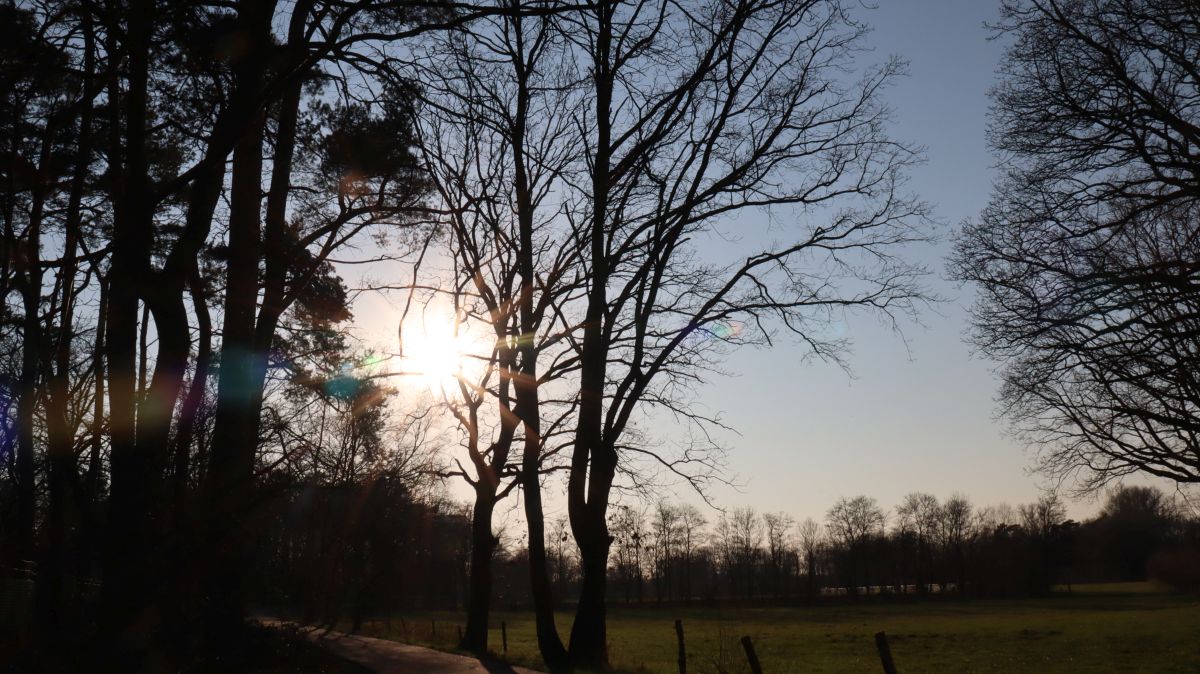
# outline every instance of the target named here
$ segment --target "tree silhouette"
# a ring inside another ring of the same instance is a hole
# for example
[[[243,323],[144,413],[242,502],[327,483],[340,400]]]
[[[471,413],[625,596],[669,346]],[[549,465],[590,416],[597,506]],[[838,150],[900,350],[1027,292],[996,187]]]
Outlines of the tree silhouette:
[[[998,32],[1011,37],[996,93],[990,143],[1005,156],[1005,171],[985,212],[960,235],[952,268],[957,278],[974,283],[981,293],[972,312],[974,344],[1002,365],[1001,410],[1025,441],[1042,449],[1040,468],[1059,478],[1074,477],[1081,490],[1090,491],[1137,471],[1184,482],[1200,481],[1200,455],[1195,420],[1200,398],[1197,382],[1197,242],[1193,235],[1200,207],[1195,187],[1200,168],[1194,149],[1200,140],[1200,82],[1194,65],[1200,57],[1200,19],[1192,2],[1124,0],[1039,0],[1004,3]]]
[[[566,655],[554,622],[541,487],[548,454],[552,455],[575,402],[552,399],[545,392],[575,367],[558,344],[568,330],[562,308],[582,281],[575,250],[560,243],[568,233],[560,220],[556,192],[565,189],[564,174],[577,159],[566,133],[574,94],[554,59],[558,56],[555,18],[524,15],[532,5],[497,3],[514,11],[474,23],[467,31],[435,35],[426,44],[425,57],[404,71],[423,83],[417,140],[441,206],[436,224],[446,235],[445,251],[451,260],[450,281],[418,279],[417,284],[432,290],[435,299],[449,300],[464,330],[478,329],[493,347],[484,353],[467,354],[472,369],[481,372],[477,379],[459,378],[459,400],[451,407],[465,435],[470,468],[456,471],[471,483],[475,496],[470,602],[461,646],[476,652],[486,652],[491,583],[490,564],[496,544],[491,521],[495,504],[518,484],[522,486],[533,599],[536,610],[539,646],[551,668],[564,664]],[[509,461],[518,450],[519,461]]]
[[[896,248],[921,237],[922,206],[903,195],[901,173],[916,155],[882,133],[886,110],[877,97],[900,66],[890,61],[847,85],[841,69],[852,68],[855,45],[866,31],[836,2],[771,3],[746,0],[727,5],[605,2],[563,18],[572,60],[584,78],[587,102],[576,115],[586,167],[566,215],[571,220],[589,285],[579,308],[580,328],[571,343],[579,359],[578,408],[567,495],[572,527],[581,555],[581,594],[570,639],[571,661],[586,668],[607,664],[605,585],[610,542],[606,515],[619,468],[645,456],[682,475],[711,472],[703,434],[678,457],[664,456],[636,437],[637,421],[654,409],[704,429],[715,422],[685,404],[687,387],[701,378],[723,347],[768,340],[772,326],[790,331],[821,357],[835,357],[840,343],[822,336],[822,326],[847,309],[906,312],[921,295],[918,270],[896,257]],[[719,234],[721,221],[737,218],[740,233],[766,221],[767,213],[799,213],[820,210],[819,221],[794,222],[779,245],[736,253],[736,259],[704,259],[695,242]]]
[[[869,594],[870,588],[869,568],[865,558],[868,546],[874,537],[883,533],[885,518],[883,510],[879,507],[875,499],[865,496],[858,496],[850,499],[843,497],[832,506],[826,515],[826,529],[830,537],[841,546],[845,558],[844,569],[844,582],[848,594],[855,596],[858,592],[860,578]]]

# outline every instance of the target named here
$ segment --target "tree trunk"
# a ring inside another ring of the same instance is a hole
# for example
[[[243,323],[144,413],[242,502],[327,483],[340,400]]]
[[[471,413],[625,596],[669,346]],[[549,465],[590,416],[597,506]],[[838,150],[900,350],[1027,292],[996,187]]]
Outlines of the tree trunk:
[[[539,397],[536,376],[536,350],[531,341],[522,341],[522,376],[514,377],[513,383],[516,401],[515,414],[525,427],[520,478],[527,524],[530,585],[534,608],[537,639],[540,652],[549,670],[555,674],[571,671],[567,651],[558,633],[554,617],[554,604],[545,544],[545,525],[540,478],[542,443],[540,433]],[[522,301],[526,302],[531,293],[522,292]],[[523,326],[529,324],[524,321],[531,317],[526,314],[523,318]],[[532,282],[531,274],[527,282]]]
[[[62,636],[62,631],[68,628],[66,611],[77,605],[67,593],[65,578],[76,550],[74,534],[77,517],[76,484],[78,477],[74,449],[74,434],[69,421],[68,392],[66,383],[67,373],[55,374],[56,381],[52,383],[54,390],[49,397],[47,408],[48,495],[49,499],[46,521],[45,549],[39,569],[37,621],[39,628],[51,641]],[[69,330],[63,337],[69,339]]]
[[[554,604],[546,556],[544,515],[540,487],[541,444],[537,433],[530,430],[537,428],[537,418],[518,411],[519,418],[527,419],[523,452],[521,478],[524,501],[524,511],[527,519],[530,585],[534,608],[537,638],[540,653],[551,672],[557,673],[570,671],[567,652],[558,633],[554,618]],[[537,389],[518,381],[517,386],[518,409],[536,409]]]
[[[211,354],[212,325],[206,301],[206,294],[198,269],[194,269],[189,283],[198,326],[197,349],[193,377],[180,411],[176,435],[173,441],[172,500],[175,513],[174,517],[177,527],[183,524],[187,494],[188,480],[191,468],[190,456],[194,439],[197,416],[207,388]]]
[[[48,126],[39,156],[38,178],[32,191],[28,235],[21,257],[23,271],[21,285],[24,315],[22,326],[22,357],[19,386],[18,413],[18,462],[20,478],[19,495],[21,537],[19,543],[24,560],[33,559],[35,550],[27,546],[33,541],[23,539],[33,531],[34,507],[33,435],[34,411],[39,402],[40,383],[49,370],[40,313],[43,278],[42,262],[40,256],[42,221],[46,199],[45,188],[50,182],[50,138],[54,128]],[[61,594],[63,575],[59,557],[63,540],[55,534],[64,533],[55,526],[57,517],[63,514],[65,494],[61,458],[50,453],[48,479],[50,510],[42,525],[35,605],[35,624],[40,628],[42,637],[54,634],[50,628],[58,621],[57,599]],[[56,425],[59,400],[51,397],[48,422],[52,450],[62,448],[61,428]]]
[[[539,649],[548,668],[555,673],[569,671],[570,666],[567,653],[554,621],[554,602],[545,545],[545,525],[541,494],[540,474],[543,445],[541,434],[540,403],[538,387],[538,350],[532,340],[521,339],[519,343],[520,373],[513,381],[516,402],[515,413],[523,425],[524,439],[520,480],[527,523],[530,580]],[[534,305],[534,294],[539,282],[534,270],[534,249],[533,242],[534,212],[532,192],[526,171],[525,138],[528,104],[528,73],[522,58],[515,62],[518,85],[517,107],[512,134],[512,142],[519,231],[518,272],[521,280],[518,296],[521,335],[536,335],[539,328],[539,317]],[[517,37],[521,36],[520,15],[518,11],[514,16]]]
[[[82,577],[94,572],[93,564],[101,548],[102,534],[101,530],[103,519],[101,515],[102,487],[102,455],[104,424],[104,405],[106,369],[104,363],[108,287],[107,280],[97,273],[99,289],[95,339],[93,347],[93,357],[94,397],[90,433],[88,463],[85,481],[85,502],[86,524],[84,528],[82,545],[84,550],[78,571]]]
[[[16,427],[17,431],[16,454],[17,485],[16,532],[14,545],[17,561],[22,562],[32,559],[35,515],[35,486],[33,420],[36,406],[42,330],[39,317],[41,280],[40,262],[36,258],[36,225],[30,225],[31,234],[24,254],[26,270],[21,282],[24,316],[21,333],[22,352],[18,393]]]
[[[208,470],[204,487],[206,508],[205,539],[208,568],[202,581],[204,636],[208,649],[228,662],[244,656],[241,649],[245,614],[245,588],[254,461],[268,355],[257,348],[256,315],[260,288],[259,265],[263,255],[262,226],[262,180],[265,112],[259,108],[238,138],[232,163],[227,275],[216,414]],[[271,46],[270,27],[275,1],[247,0],[238,6],[238,19],[247,37],[247,50],[236,66],[237,94],[243,104],[257,99],[263,83],[267,53]]]
[[[68,626],[64,612],[79,604],[65,593],[65,577],[74,556],[79,554],[75,534],[81,497],[75,451],[75,431],[69,410],[72,342],[74,334],[74,295],[77,266],[76,254],[81,231],[81,206],[91,149],[93,106],[94,37],[89,12],[83,11],[85,49],[83,103],[79,118],[79,133],[65,223],[64,258],[59,279],[60,301],[59,333],[54,354],[54,369],[49,385],[47,417],[49,480],[49,500],[47,547],[39,587],[39,623],[47,636],[61,635]],[[76,558],[74,567],[80,567]]]
[[[142,671],[158,627],[152,599],[160,572],[153,561],[155,547],[154,530],[162,476],[155,459],[162,448],[139,441],[136,387],[137,309],[147,278],[153,227],[147,149],[147,82],[155,4],[150,0],[137,0],[130,9],[125,43],[128,65],[128,90],[122,97],[116,76],[110,84],[110,100],[114,109],[125,111],[124,139],[117,132],[110,155],[125,159],[115,172],[113,254],[110,262],[105,345],[109,384],[110,492],[102,603],[104,638],[111,643],[109,669],[128,671]]]
[[[572,663],[579,668],[605,669],[608,664],[606,621],[606,604],[608,553],[611,542],[606,531],[586,537],[580,544],[582,578],[580,588],[580,597],[571,633],[570,652]]]
[[[471,555],[466,627],[459,647],[477,654],[487,653],[490,603],[493,582],[492,559],[497,542],[492,530],[492,519],[496,496],[494,487],[481,480],[476,486],[471,535]]]
[[[605,599],[608,555],[612,540],[608,533],[606,519],[609,497],[616,466],[616,450],[604,442],[604,391],[608,358],[607,287],[610,273],[606,242],[610,181],[612,99],[615,84],[611,61],[614,3],[603,3],[596,9],[597,27],[593,57],[593,80],[596,96],[596,148],[592,170],[591,219],[587,235],[588,257],[591,268],[580,358],[579,413],[568,484],[568,510],[573,532],[580,549],[582,577],[580,597],[570,639],[570,654],[573,665],[602,669],[608,666]]]
[[[615,474],[616,452],[596,441],[592,446],[587,502],[582,505],[576,499],[571,510],[572,527],[580,552],[582,574],[579,601],[571,633],[569,650],[572,664],[584,668],[605,669],[608,665],[606,622],[606,597],[608,558],[612,542],[606,520],[608,497]],[[577,495],[579,488],[573,465],[570,487],[575,487]],[[636,570],[640,579],[640,567]]]
[[[43,274],[41,257],[41,229],[46,198],[45,187],[50,182],[49,171],[52,128],[46,128],[39,154],[37,171],[38,175],[32,190],[27,239],[19,244],[18,261],[21,295],[24,314],[21,331],[21,363],[17,391],[17,453],[16,462],[18,487],[16,548],[19,562],[34,559],[35,486],[34,455],[34,411],[37,406],[43,361],[43,332],[40,315]]]
[[[264,124],[261,116],[235,149],[233,164],[228,271],[214,436],[206,484],[208,520],[207,551],[212,556],[205,584],[205,636],[210,648],[226,654],[238,655],[244,617],[244,581],[246,518],[253,475],[254,450],[257,438],[257,416],[262,403],[261,371],[265,372],[265,356],[254,351],[254,326],[259,289],[258,268],[261,255],[261,179]]]

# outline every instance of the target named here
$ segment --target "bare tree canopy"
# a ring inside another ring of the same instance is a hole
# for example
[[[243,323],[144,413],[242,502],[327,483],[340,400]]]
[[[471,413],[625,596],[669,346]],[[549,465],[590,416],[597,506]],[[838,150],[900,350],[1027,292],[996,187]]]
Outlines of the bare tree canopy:
[[[1200,482],[1200,367],[1200,239],[1200,69],[1200,8],[1189,0],[1012,0],[1004,3],[999,33],[1012,39],[1001,70],[1002,81],[995,91],[990,143],[1002,154],[1005,170],[981,219],[963,230],[951,268],[958,280],[973,282],[980,292],[973,314],[975,346],[1002,365],[1001,409],[1021,438],[1042,450],[1040,468],[1058,479],[1075,479],[1083,492],[1139,471],[1183,482]]]
[[[566,16],[569,53],[586,78],[587,103],[577,115],[586,167],[567,209],[589,281],[576,348],[579,365],[579,407],[567,493],[572,529],[582,554],[582,591],[569,648],[574,664],[593,667],[606,665],[604,578],[611,541],[605,519],[616,474],[648,450],[636,423],[653,409],[704,429],[715,423],[688,404],[692,385],[705,379],[723,348],[756,341],[768,343],[773,330],[789,331],[821,357],[836,357],[844,343],[828,338],[825,328],[847,310],[875,311],[890,317],[910,311],[922,299],[921,270],[899,257],[898,249],[923,237],[924,205],[905,194],[902,178],[918,153],[886,136],[887,110],[880,93],[903,67],[894,59],[872,68],[856,59],[866,29],[837,1],[768,2],[745,0],[732,3],[603,2],[592,10]],[[754,237],[747,251],[730,245],[726,259],[707,254],[703,243],[732,233]],[[672,471],[680,464],[655,454]],[[787,223],[770,233],[773,222]]]
[[[523,442],[521,475],[541,651],[552,670],[564,668],[566,651],[557,636],[549,600],[539,483],[544,439],[557,432],[556,399],[569,400],[563,456],[570,458],[567,497],[572,535],[580,548],[582,591],[569,643],[570,661],[583,667],[606,664],[605,587],[612,541],[610,509],[621,478],[652,466],[697,486],[720,473],[720,447],[708,433],[720,420],[692,405],[697,390],[730,347],[771,341],[774,332],[790,333],[819,357],[838,359],[846,343],[826,329],[846,312],[860,310],[894,319],[912,312],[924,297],[921,268],[900,257],[900,248],[925,236],[925,205],[905,192],[904,173],[920,154],[886,135],[889,110],[881,94],[903,66],[896,58],[865,64],[860,49],[868,29],[835,0],[670,3],[638,0],[606,2],[531,20],[500,15],[428,41],[408,77],[422,83],[418,141],[436,188],[464,318],[497,336],[495,392]],[[689,434],[675,446],[649,431],[655,415],[680,422]]]

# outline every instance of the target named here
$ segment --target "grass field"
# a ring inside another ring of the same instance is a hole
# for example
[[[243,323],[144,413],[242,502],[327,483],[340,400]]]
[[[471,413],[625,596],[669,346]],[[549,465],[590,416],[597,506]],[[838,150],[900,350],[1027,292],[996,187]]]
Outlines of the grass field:
[[[738,639],[751,635],[766,674],[813,672],[880,672],[873,634],[886,631],[898,669],[903,672],[1200,672],[1200,598],[1158,591],[1146,584],[1075,586],[1072,593],[1040,599],[972,601],[879,602],[787,608],[614,608],[610,610],[609,634],[612,663],[618,672],[677,673],[673,619],[683,619],[687,644],[689,673],[748,672]],[[390,632],[383,622],[365,624],[363,633],[451,649],[463,617],[450,613],[412,613],[394,617]],[[494,616],[490,642],[494,651],[501,651],[500,620],[507,622],[510,662],[540,668],[531,615],[502,612]],[[562,614],[558,621],[565,639],[570,623],[570,614]]]

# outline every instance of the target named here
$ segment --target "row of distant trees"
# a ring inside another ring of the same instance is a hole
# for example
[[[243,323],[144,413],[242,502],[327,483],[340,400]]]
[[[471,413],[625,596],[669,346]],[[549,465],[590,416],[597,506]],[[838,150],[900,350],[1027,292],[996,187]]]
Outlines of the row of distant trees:
[[[615,547],[608,571],[613,601],[629,604],[682,604],[806,602],[877,595],[901,596],[913,599],[943,597],[992,598],[1042,595],[1078,583],[1153,580],[1180,589],[1200,586],[1200,518],[1158,488],[1123,485],[1109,491],[1097,515],[1081,522],[1069,519],[1062,499],[1050,493],[1029,504],[975,507],[961,494],[941,500],[927,493],[911,493],[889,511],[867,496],[838,499],[821,521],[739,507],[725,512],[662,500],[652,504],[617,506],[610,524]],[[356,486],[312,488],[279,499],[269,512],[256,554],[257,601],[291,611],[309,622],[355,624],[409,608],[463,608],[468,598],[470,508],[438,498],[416,499],[396,480]],[[555,602],[559,607],[579,601],[580,561],[564,518],[549,526],[547,557]],[[499,548],[494,562],[496,604],[519,609],[529,606],[528,548],[510,543]]]
[[[974,507],[965,496],[955,495],[941,501],[931,494],[911,493],[889,511],[867,496],[839,499],[819,522],[810,517],[800,521],[786,513],[759,513],[751,508],[736,508],[724,513],[663,501],[647,506],[619,505],[610,524],[615,540],[609,572],[614,601],[637,603],[785,600],[813,600],[832,595],[890,594],[920,596],[943,595],[978,597],[1043,595],[1056,585],[1152,579],[1179,586],[1190,586],[1198,580],[1183,569],[1200,560],[1200,520],[1158,488],[1124,485],[1109,492],[1098,515],[1082,522],[1069,519],[1062,499],[1050,493],[1029,504]],[[551,553],[560,597],[570,601],[575,577],[574,558],[569,548]],[[520,603],[520,593],[509,595],[500,582],[500,601]]]

